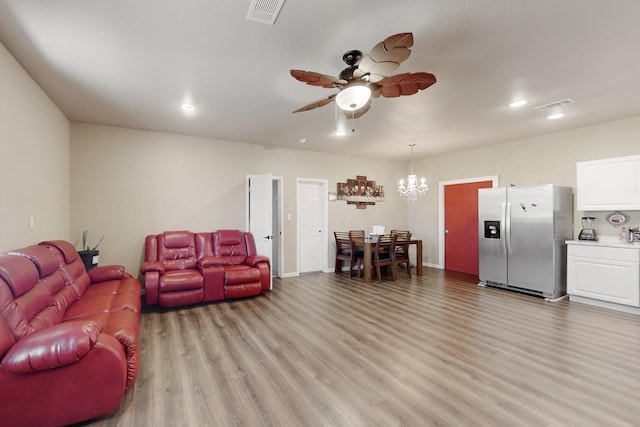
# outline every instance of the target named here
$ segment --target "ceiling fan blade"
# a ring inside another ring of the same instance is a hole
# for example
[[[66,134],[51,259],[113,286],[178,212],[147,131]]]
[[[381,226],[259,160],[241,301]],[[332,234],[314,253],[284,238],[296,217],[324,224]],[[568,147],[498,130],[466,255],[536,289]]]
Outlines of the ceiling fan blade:
[[[418,72],[416,73],[406,73],[394,75],[386,78],[377,83],[380,87],[380,95],[386,97],[394,97],[412,95],[416,93],[420,90],[423,90],[436,83],[436,77],[432,74],[424,72]]]
[[[332,94],[322,99],[306,105],[292,112],[295,113],[299,112],[308,111],[326,105],[331,102],[335,98],[337,94]]]
[[[354,78],[360,78],[369,74],[369,82],[378,82],[395,71],[399,66],[403,62],[410,56],[411,50],[409,49],[413,44],[413,37],[412,33],[401,33],[387,37],[384,41],[379,43],[366,55],[362,58],[358,64],[358,68],[354,73]]]
[[[368,55],[373,61],[377,62],[390,61],[395,62],[399,64],[404,61],[410,56],[411,51],[408,47],[399,46],[390,49],[382,42],[377,45],[370,51]]]
[[[386,38],[383,42],[387,49],[390,50],[396,47],[403,47],[408,48],[412,47],[414,42],[413,35],[410,31],[406,33],[401,33],[390,36]]]
[[[316,72],[300,70],[290,70],[290,74],[296,79],[305,83],[309,85],[316,86],[320,86],[326,88],[331,88],[335,87],[333,83],[342,84],[346,84],[347,82],[332,76],[321,74]]]
[[[361,78],[368,74],[368,81],[375,83],[380,81],[391,74],[399,67],[399,63],[390,61],[376,62],[369,56],[365,55],[360,62],[358,69],[354,71],[354,78]]]

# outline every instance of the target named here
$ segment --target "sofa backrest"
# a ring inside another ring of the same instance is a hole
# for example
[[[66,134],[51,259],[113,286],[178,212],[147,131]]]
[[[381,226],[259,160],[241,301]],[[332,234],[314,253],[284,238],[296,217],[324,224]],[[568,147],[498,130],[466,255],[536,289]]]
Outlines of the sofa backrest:
[[[84,264],[81,258],[75,248],[70,242],[62,240],[43,241],[39,245],[46,248],[55,255],[60,269],[64,275],[67,281],[75,292],[77,298],[80,298],[91,283],[91,280],[87,272]]]
[[[243,264],[247,256],[251,255],[251,251],[255,254],[255,246],[251,249],[247,249],[247,240],[245,236],[247,233],[237,230],[218,230],[212,234],[213,236],[213,248],[214,254],[220,261],[224,265],[232,265]],[[252,238],[250,242],[254,242]]]
[[[213,232],[199,232],[195,233],[196,255],[198,261],[206,257],[214,256],[213,243]]]
[[[60,323],[67,308],[77,300],[75,292],[67,285],[67,281],[63,273],[60,269],[56,255],[45,247],[39,246],[32,246],[13,251],[8,254],[0,255],[0,313],[8,329],[12,334],[14,339],[18,340],[29,334],[56,324]],[[0,336],[3,329],[2,322],[0,322]],[[0,337],[0,342],[6,341],[6,337]]]
[[[196,269],[196,251],[194,233],[187,231],[168,231],[155,236],[147,236],[145,243],[145,261],[161,261],[164,265],[166,270]]]

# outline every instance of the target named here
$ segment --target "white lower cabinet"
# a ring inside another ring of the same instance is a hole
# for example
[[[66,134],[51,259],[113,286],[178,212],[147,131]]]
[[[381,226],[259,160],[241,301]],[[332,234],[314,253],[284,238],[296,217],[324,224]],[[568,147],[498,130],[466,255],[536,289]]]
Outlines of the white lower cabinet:
[[[634,307],[640,307],[640,246],[623,244],[610,246],[596,243],[577,243],[567,242],[567,293],[573,300],[572,296],[581,297],[589,300],[576,299],[581,302],[600,301]],[[617,308],[613,306],[609,308]]]

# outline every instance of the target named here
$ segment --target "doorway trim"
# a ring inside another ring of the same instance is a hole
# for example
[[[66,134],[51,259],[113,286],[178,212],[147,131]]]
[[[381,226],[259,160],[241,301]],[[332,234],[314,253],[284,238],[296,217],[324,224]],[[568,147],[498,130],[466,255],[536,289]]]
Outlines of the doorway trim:
[[[330,272],[327,264],[328,254],[328,180],[324,179],[304,178],[297,177],[296,180],[296,272],[299,277],[300,271],[300,223],[299,218],[300,206],[298,201],[299,199],[299,191],[301,183],[309,183],[320,184],[322,196],[321,198],[322,202],[322,219],[321,221],[323,229],[321,256],[321,271],[326,273]]]
[[[491,175],[493,176],[476,177],[456,180],[444,181],[439,181],[438,206],[439,206],[438,223],[438,263],[437,268],[444,269],[444,216],[445,212],[444,203],[444,192],[445,186],[486,181],[492,181],[492,188],[498,187],[499,183],[499,175]]]
[[[278,275],[272,277],[283,277],[284,267],[284,219],[283,215],[284,207],[284,181],[283,177],[272,175],[272,183],[276,184],[277,192],[277,197],[278,203],[273,207],[275,208],[273,222],[277,222],[280,234],[278,241],[278,246],[276,250],[278,254],[278,262],[277,269]],[[247,174],[245,181],[245,230],[249,230],[250,215],[249,212],[249,194],[250,190],[249,186],[250,178],[259,174]],[[276,200],[275,194],[272,197],[272,204],[275,198]]]

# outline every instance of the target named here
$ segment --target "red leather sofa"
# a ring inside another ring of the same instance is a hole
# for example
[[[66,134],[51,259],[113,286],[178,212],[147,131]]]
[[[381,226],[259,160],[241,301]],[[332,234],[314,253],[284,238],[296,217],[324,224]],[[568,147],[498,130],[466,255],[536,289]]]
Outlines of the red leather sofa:
[[[0,255],[0,424],[8,426],[57,426],[71,424],[108,414],[117,409],[126,390],[134,384],[138,373],[139,359],[138,339],[141,303],[141,283],[125,272],[123,266],[99,266],[87,272],[81,259],[72,245],[65,241],[49,241]]]
[[[147,305],[158,305],[162,307],[172,307],[206,302],[255,296],[270,288],[270,260],[266,257],[257,255],[254,240],[252,234],[238,230],[218,230],[214,232],[195,233],[188,231],[166,231],[160,234],[147,236],[145,240],[145,261],[140,269],[144,276],[145,296]]]

